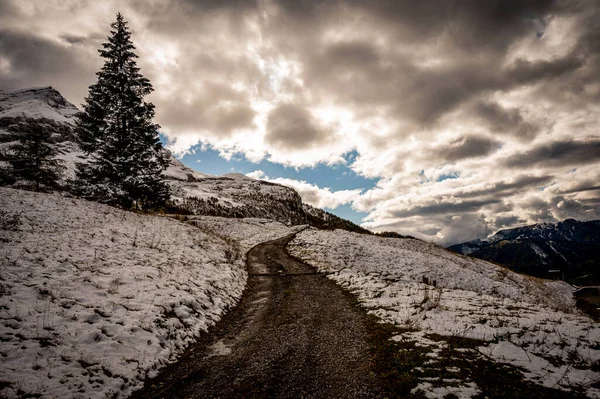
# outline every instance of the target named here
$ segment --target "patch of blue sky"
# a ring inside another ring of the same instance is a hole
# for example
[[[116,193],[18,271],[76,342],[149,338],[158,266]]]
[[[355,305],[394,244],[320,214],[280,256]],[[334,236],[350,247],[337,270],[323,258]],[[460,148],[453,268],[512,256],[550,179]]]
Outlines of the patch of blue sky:
[[[444,174],[440,175],[436,180],[436,182],[441,182],[445,180],[454,179],[460,177],[460,172],[451,172],[453,173]]]
[[[451,173],[442,174],[438,176],[435,180],[435,182],[440,182],[451,179],[455,179],[459,177],[460,177],[460,172],[449,172]],[[421,170],[418,176],[421,184],[430,183],[434,180],[429,178],[425,175],[425,170]]]
[[[540,187],[538,187],[538,191],[543,191],[547,188],[552,186],[556,183],[554,182],[551,183]]]
[[[208,146],[203,149],[199,145],[194,147],[192,152],[186,154],[179,160],[185,165],[197,171],[213,175],[220,175],[230,173],[238,173],[245,174],[259,170],[263,171],[270,179],[279,177],[305,181],[321,188],[327,187],[334,191],[343,190],[360,189],[364,192],[376,186],[378,179],[366,178],[358,175],[348,167],[358,156],[358,152],[352,151],[344,155],[347,164],[326,165],[322,164],[309,168],[298,168],[288,167],[265,160],[257,163],[250,162],[241,154],[237,154],[228,160],[220,156],[219,152]],[[324,208],[329,212],[358,224],[369,214],[352,209],[351,204],[343,204],[334,209]],[[161,135],[161,141],[166,145],[166,138]]]
[[[270,179],[279,177],[305,181],[323,188],[328,187],[333,191],[355,189],[360,189],[364,192],[374,187],[379,179],[366,178],[358,175],[345,164],[326,165],[321,163],[314,167],[304,168],[298,168],[288,167],[265,160],[255,163],[249,161],[241,154],[237,154],[229,160],[222,158],[217,151],[208,146],[203,151],[198,145],[192,151],[179,159],[186,166],[203,173],[218,175],[235,172],[245,174],[259,170],[263,171]],[[356,158],[357,153],[353,151],[346,154],[344,158],[350,163]],[[161,136],[163,143],[165,139]]]

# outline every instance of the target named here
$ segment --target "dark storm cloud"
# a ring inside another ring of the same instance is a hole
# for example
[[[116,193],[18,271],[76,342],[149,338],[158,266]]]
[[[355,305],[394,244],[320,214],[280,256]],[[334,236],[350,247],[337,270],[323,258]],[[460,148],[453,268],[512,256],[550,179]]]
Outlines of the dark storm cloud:
[[[248,33],[245,21],[248,17],[256,16],[261,10],[258,1],[250,0],[246,1],[242,0],[225,1],[213,0],[208,1],[200,0],[166,0],[160,1],[132,0],[126,4],[133,10],[129,13],[142,16],[143,24],[138,23],[138,28],[142,34],[149,33],[157,35],[171,43],[179,45],[185,48],[185,56],[190,58],[181,63],[189,66],[193,64],[197,56],[206,52],[213,53],[215,48],[219,49],[218,56],[222,55],[221,66],[225,68],[229,68],[231,60],[229,56],[231,52],[230,44],[233,39],[240,44],[248,41]],[[125,12],[116,0],[111,0],[118,4],[115,8]]]
[[[494,222],[496,228],[503,228],[513,226],[517,224],[521,224],[526,222],[525,220],[520,218],[517,216],[504,216],[500,217],[497,217]]]
[[[596,4],[596,8],[592,8],[583,10],[581,11],[585,13],[586,17],[581,21],[580,26],[583,32],[578,42],[578,50],[584,53],[599,55],[600,53],[600,10]],[[595,68],[600,68],[597,64]]]
[[[295,57],[305,61],[303,77],[309,86],[320,87],[330,96],[347,105],[353,106],[357,113],[372,113],[374,109],[385,110],[391,118],[411,120],[419,126],[430,126],[436,123],[446,114],[497,91],[506,91],[525,85],[531,85],[572,74],[586,64],[590,56],[577,49],[564,56],[548,60],[531,61],[518,59],[511,64],[505,62],[512,45],[524,37],[539,37],[544,35],[536,26],[546,26],[551,16],[574,12],[577,7],[570,2],[538,1],[391,1],[353,2],[278,2],[284,14],[299,18],[298,24],[309,26],[301,42],[292,36],[298,25],[271,24],[282,46],[293,46]],[[495,132],[531,140],[541,129],[536,123],[525,119],[520,109],[504,109],[496,104],[488,104],[487,109],[480,109],[479,116],[488,116]],[[360,18],[373,25],[373,32],[386,35],[393,41],[382,48],[372,40],[345,39],[332,42],[322,40],[331,26],[355,23]],[[413,62],[426,52],[438,42],[435,56],[441,55],[447,61],[442,65],[418,65]],[[412,48],[415,52],[407,54],[396,50]],[[316,15],[320,18],[308,18]]]
[[[595,183],[593,182],[587,181],[583,181],[575,188],[559,192],[562,194],[567,194],[580,192],[593,191],[600,191],[600,185],[595,185],[597,186],[591,185]]]
[[[11,17],[15,16],[19,14],[19,11],[17,7],[12,2],[8,1],[1,1],[0,4],[0,15],[10,15]]]
[[[66,43],[70,45],[92,45],[99,48],[101,44],[107,38],[103,35],[99,34],[88,35],[90,36],[75,35],[66,33],[59,37]]]
[[[532,64],[522,61],[503,72],[502,65],[510,45],[525,35],[536,35],[532,19],[545,16],[553,10],[553,1],[514,2],[510,1],[464,1],[460,2],[400,1],[350,2],[345,2],[344,12],[362,12],[373,25],[374,31],[383,32],[393,38],[399,48],[415,48],[415,55],[423,54],[433,43],[445,43],[436,51],[450,61],[443,65],[416,65],[411,57],[404,53],[395,51],[393,46],[382,49],[372,41],[344,41],[331,43],[322,41],[324,29],[344,18],[343,11],[324,21],[313,22],[310,42],[320,42],[320,46],[296,46],[299,56],[307,61],[304,77],[308,84],[322,86],[333,96],[340,94],[340,101],[353,104],[360,111],[376,106],[385,107],[389,113],[422,125],[434,124],[444,115],[478,96],[493,91],[513,88],[515,84],[530,84],[533,80],[532,75],[537,72],[545,76],[554,76],[581,65],[581,61],[568,59],[555,62]],[[518,129],[504,132],[531,138],[537,131],[536,127],[522,120],[516,120],[514,115],[505,115],[512,123],[521,122]],[[307,15],[311,6],[303,4],[299,12],[293,7],[284,7],[286,12]],[[319,8],[339,8],[339,3],[320,2]],[[290,33],[286,33],[286,26],[278,26],[282,41],[286,41]]]
[[[196,129],[208,130],[219,136],[227,136],[236,130],[253,127],[253,121],[255,113],[249,104],[246,94],[232,90],[228,85],[209,83],[207,82],[202,88],[198,95],[190,101],[186,101],[185,97],[168,98],[164,100],[160,98],[156,101],[158,115],[161,117],[161,123],[166,124],[172,128],[182,131],[188,131]]]
[[[306,48],[301,56],[306,62],[302,77],[308,86],[323,88],[323,95],[335,98],[342,103],[362,107],[355,110],[359,113],[364,112],[370,113],[373,106],[388,106],[396,100],[406,83],[401,77],[405,75],[414,73],[414,67],[401,60],[397,60],[391,55],[384,56],[374,43],[363,40],[345,40],[340,42],[330,43],[322,43],[318,46],[310,46]],[[322,39],[318,35],[314,40],[318,42]]]
[[[492,195],[505,197],[524,192],[531,187],[539,188],[552,182],[553,176],[534,176],[526,175],[524,176],[520,176],[509,182],[497,182],[485,186],[484,188],[470,191],[464,191],[460,193],[460,198],[476,198],[482,196]]]
[[[230,0],[226,1],[220,0],[183,0],[183,3],[192,7],[199,9],[203,11],[210,10],[232,9],[240,11],[244,11],[250,9],[255,9],[258,5],[258,0]]]
[[[257,10],[259,5],[257,0],[230,0],[226,1],[218,0],[171,0],[160,2],[149,2],[146,0],[131,0],[132,8],[138,10],[143,10],[145,15],[155,18],[160,21],[164,21],[164,18],[170,19],[174,14],[176,15],[180,12],[184,12],[188,17],[195,18],[202,17],[202,15],[214,16],[215,13],[224,13],[241,16]],[[172,29],[181,29],[183,25],[173,25]],[[181,20],[184,27],[190,21]]]
[[[490,49],[495,47],[506,48],[514,38],[521,36],[524,32],[533,29],[532,19],[546,16],[552,11],[555,1],[551,0],[529,1],[507,0],[490,0],[484,1],[474,0],[452,1],[422,1],[416,2],[409,0],[390,0],[366,2],[358,0],[350,2],[364,9],[381,20],[396,25],[396,29],[402,34],[413,40],[428,40],[444,35],[449,35],[460,47],[469,48]]]
[[[489,209],[491,213],[495,214],[512,211],[514,209],[514,205],[511,203],[506,201],[501,203],[490,205]]]
[[[47,86],[61,83],[77,81],[79,87],[74,87],[70,84],[73,90],[67,90],[64,94],[68,96],[77,93],[79,98],[85,91],[85,83],[90,80],[94,73],[94,66],[90,66],[78,53],[68,46],[63,46],[52,41],[29,34],[4,30],[0,30],[0,56],[6,58],[9,64],[9,73],[3,74],[0,70],[0,89],[27,87],[34,85]]]
[[[580,202],[586,206],[592,209],[600,209],[600,197],[596,197],[598,198],[591,198],[581,199]]]
[[[529,84],[541,81],[558,78],[566,74],[571,73],[584,65],[585,60],[576,53],[572,53],[564,57],[548,61],[541,61],[533,62],[521,59],[517,60],[510,68],[508,72],[509,81],[515,84]]]
[[[197,130],[201,130],[205,129],[216,133],[219,137],[224,137],[236,130],[252,127],[255,114],[253,110],[248,106],[244,104],[240,104],[224,106],[217,104],[211,104],[207,106],[206,104],[193,102],[188,104],[179,104],[172,107],[167,103],[157,102],[163,109],[164,117],[161,119],[171,127],[182,131]]]
[[[375,66],[381,61],[380,55],[375,46],[371,43],[363,41],[355,41],[351,42],[342,42],[333,44],[324,48],[324,59],[333,65],[340,68],[353,68],[357,66],[361,68],[369,67],[370,65]]]
[[[412,121],[420,125],[431,125],[441,117],[477,95],[487,91],[499,89],[502,82],[498,75],[490,70],[489,60],[462,60],[451,65],[423,67],[416,65],[404,56],[387,53],[371,43],[354,41],[329,44],[323,44],[318,51],[310,47],[305,56],[310,60],[304,73],[304,78],[309,85],[325,88],[328,95],[337,97],[339,101],[354,106],[358,115],[365,111],[370,114],[372,107],[381,107],[387,110],[390,116]]]
[[[330,132],[320,126],[307,109],[303,107],[292,104],[282,104],[270,112],[267,122],[267,129],[265,139],[268,143],[278,148],[286,150],[305,150],[320,144],[326,143],[330,138]]]
[[[557,219],[553,213],[552,208],[550,202],[540,198],[534,197],[523,202],[524,212],[527,219],[531,220],[542,221],[556,221]]]
[[[84,36],[80,36],[67,34],[63,34],[62,36],[61,34],[61,39],[70,44],[78,44],[83,43],[87,40]]]
[[[579,165],[600,161],[600,139],[595,138],[590,140],[566,141],[561,141],[553,142],[535,147],[530,150],[516,154],[506,159],[504,163],[507,167],[517,168],[537,166],[552,167]]]
[[[69,49],[55,44],[47,40],[35,37],[31,35],[2,30],[0,33],[0,48],[4,57],[8,58],[12,72],[14,73],[2,79],[18,81],[19,74],[29,79],[33,75],[44,74],[51,75],[57,72],[64,66],[65,62],[73,61],[73,57]]]
[[[498,141],[486,137],[474,136],[466,136],[458,139],[439,149],[436,155],[442,157],[445,161],[454,162],[464,159],[485,156],[490,154],[501,147]]]
[[[489,125],[489,129],[495,133],[506,133],[520,138],[533,139],[539,130],[539,127],[529,122],[525,121],[519,109],[506,109],[495,103],[487,102],[478,102],[474,107],[474,111],[475,115],[480,117],[486,121]]]
[[[486,62],[472,62],[458,62],[458,63],[450,67],[428,68],[417,70],[405,88],[396,100],[396,111],[400,112],[421,125],[431,125],[438,121],[442,116],[484,92],[499,88],[498,78],[486,71]]]
[[[467,201],[451,202],[445,199],[437,203],[417,206],[413,208],[391,211],[390,215],[394,217],[401,218],[416,216],[425,217],[429,215],[453,215],[465,213],[477,210],[485,206],[501,202],[501,200],[496,198],[486,198],[488,199],[469,200]]]
[[[593,202],[585,202],[578,199],[574,199],[562,196],[559,196],[552,198],[551,203],[553,212],[559,220],[570,218],[581,220],[585,220],[600,219],[600,208],[598,208],[597,204]]]

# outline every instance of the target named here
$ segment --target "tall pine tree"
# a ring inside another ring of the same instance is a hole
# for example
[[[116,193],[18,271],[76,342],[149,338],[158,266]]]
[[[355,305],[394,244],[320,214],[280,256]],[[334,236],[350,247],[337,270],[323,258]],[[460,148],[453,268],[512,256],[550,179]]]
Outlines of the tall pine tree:
[[[97,75],[98,81],[90,87],[84,110],[79,116],[76,128],[82,148],[88,156],[89,162],[78,164],[76,186],[79,193],[103,202],[118,204],[125,207],[151,208],[162,205],[169,198],[169,188],[162,175],[168,164],[168,158],[159,140],[158,133],[159,126],[152,121],[155,113],[153,104],[145,102],[144,97],[153,91],[151,83],[141,74],[136,62],[137,57],[128,26],[122,15],[118,13],[115,22],[111,24],[111,34],[99,53],[105,60],[104,65]]]

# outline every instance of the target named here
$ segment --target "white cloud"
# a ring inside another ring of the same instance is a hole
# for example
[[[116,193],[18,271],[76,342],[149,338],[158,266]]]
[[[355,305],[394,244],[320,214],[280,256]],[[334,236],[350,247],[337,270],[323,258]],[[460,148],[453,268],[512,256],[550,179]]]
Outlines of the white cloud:
[[[331,191],[330,187],[321,188],[314,184],[309,183],[305,181],[286,178],[270,178],[261,170],[257,170],[246,174],[246,176],[271,182],[276,183],[293,188],[299,193],[302,198],[303,202],[318,208],[323,208],[334,209],[341,205],[351,203],[357,199],[360,195],[362,190],[358,189],[352,190],[345,190]]]
[[[261,170],[255,170],[257,171],[250,172],[245,175],[254,179],[259,179],[265,180],[266,176],[267,177],[265,173]]]

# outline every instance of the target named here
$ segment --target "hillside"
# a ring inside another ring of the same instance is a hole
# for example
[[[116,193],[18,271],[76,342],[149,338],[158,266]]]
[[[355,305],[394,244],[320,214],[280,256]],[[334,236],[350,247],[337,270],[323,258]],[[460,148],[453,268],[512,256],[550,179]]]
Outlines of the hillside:
[[[369,232],[357,225],[331,214],[302,203],[301,197],[294,189],[277,184],[255,179],[236,173],[215,176],[201,173],[185,166],[170,154],[170,164],[165,174],[173,192],[173,196],[178,208],[191,214],[241,218],[265,218],[275,220],[288,225],[310,224],[324,228],[347,228],[353,231]],[[74,116],[78,111],[76,107],[61,96],[59,92],[51,87],[4,91],[0,91],[0,148],[17,139],[19,132],[12,127],[20,120],[27,119],[38,121],[52,135],[66,168],[64,180],[74,178],[75,162],[85,162],[85,157],[77,144],[77,139],[72,131]]]
[[[393,341],[397,342],[398,358],[391,371],[399,374],[398,387],[412,387],[411,393],[432,398],[452,397],[574,397],[580,392],[589,397],[600,397],[598,386],[600,379],[600,330],[595,323],[575,310],[571,287],[563,282],[543,280],[521,275],[488,262],[457,255],[438,246],[418,240],[361,235],[338,230],[332,232],[309,229],[298,234],[289,247],[290,253],[308,263],[357,295],[361,304],[380,319],[395,326]],[[491,390],[498,378],[505,381],[500,392]],[[565,391],[556,394],[555,387]]]
[[[280,223],[257,219],[226,219],[205,217],[194,227],[167,217],[140,215],[89,201],[65,198],[59,195],[0,188],[0,347],[0,397],[73,397],[90,398],[123,397],[142,384],[143,380],[171,361],[219,319],[225,311],[237,302],[246,284],[245,253],[257,243],[289,234],[292,230]]]
[[[600,221],[593,221],[581,222],[570,218],[562,222],[537,224],[517,228],[502,230],[487,239],[472,241],[452,246],[447,248],[455,252],[504,265],[515,271],[543,278],[560,278],[581,285],[600,284]]]

